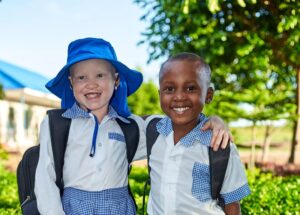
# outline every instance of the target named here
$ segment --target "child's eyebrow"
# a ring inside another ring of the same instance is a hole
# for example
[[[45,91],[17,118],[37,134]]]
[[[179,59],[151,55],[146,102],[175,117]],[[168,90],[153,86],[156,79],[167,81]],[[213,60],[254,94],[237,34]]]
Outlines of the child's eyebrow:
[[[174,86],[174,83],[172,82],[164,82],[160,84],[162,86],[160,87],[165,87]]]
[[[192,81],[187,81],[186,84],[196,84],[196,80],[190,80]]]
[[[174,83],[174,80],[167,79],[163,79],[162,78],[161,83]]]

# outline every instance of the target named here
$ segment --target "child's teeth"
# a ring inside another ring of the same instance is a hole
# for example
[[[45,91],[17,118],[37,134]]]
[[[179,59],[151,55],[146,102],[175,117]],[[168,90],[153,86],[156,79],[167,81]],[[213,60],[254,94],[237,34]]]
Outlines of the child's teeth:
[[[174,108],[175,111],[182,112],[190,108],[186,107],[182,107],[180,108]]]
[[[91,94],[87,94],[86,96],[89,98],[94,98],[98,95],[95,93]]]

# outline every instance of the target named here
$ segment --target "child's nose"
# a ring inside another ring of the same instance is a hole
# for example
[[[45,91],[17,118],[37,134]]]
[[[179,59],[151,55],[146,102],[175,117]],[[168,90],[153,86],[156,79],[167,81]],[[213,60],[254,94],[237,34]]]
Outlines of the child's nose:
[[[93,88],[98,87],[99,83],[98,85],[97,81],[93,80],[88,80],[87,85],[86,84],[87,88]]]
[[[184,91],[178,90],[175,94],[174,99],[175,101],[184,100],[186,97],[186,95]]]

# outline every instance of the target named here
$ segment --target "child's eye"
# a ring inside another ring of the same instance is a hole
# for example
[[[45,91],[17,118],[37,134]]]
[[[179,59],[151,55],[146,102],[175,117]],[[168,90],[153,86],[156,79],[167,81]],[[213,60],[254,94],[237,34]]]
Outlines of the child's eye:
[[[74,79],[75,81],[80,82],[86,80],[87,77],[83,75],[79,75],[81,76],[76,76]]]
[[[191,92],[197,89],[196,88],[195,86],[188,86],[186,90],[188,91],[186,92]]]
[[[104,76],[104,74],[100,73],[95,76],[98,78],[103,78]]]
[[[165,87],[163,90],[163,92],[167,93],[171,93],[175,91],[175,88],[173,87]]]

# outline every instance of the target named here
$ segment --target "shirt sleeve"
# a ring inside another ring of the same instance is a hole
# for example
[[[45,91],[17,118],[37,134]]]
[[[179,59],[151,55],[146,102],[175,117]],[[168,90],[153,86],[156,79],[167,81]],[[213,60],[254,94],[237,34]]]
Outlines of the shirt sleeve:
[[[132,115],[129,117],[133,119],[137,122],[139,129],[139,142],[137,150],[133,159],[133,161],[141,160],[146,159],[146,138],[144,128],[144,120],[140,117],[136,115]]]
[[[226,204],[233,203],[231,202],[239,201],[249,195],[250,195],[250,190],[247,179],[244,166],[240,159],[237,148],[234,144],[231,144],[230,147],[231,150],[227,168],[222,188],[220,193]]]
[[[49,127],[49,120],[47,115],[42,122],[40,128],[39,142],[40,144],[40,154],[35,177],[35,187],[34,189],[37,201],[37,205],[39,212],[43,215],[63,215],[65,214],[63,210],[59,188],[55,185],[56,176],[54,166],[53,156],[50,136]]]

